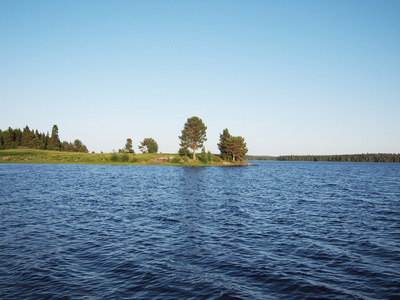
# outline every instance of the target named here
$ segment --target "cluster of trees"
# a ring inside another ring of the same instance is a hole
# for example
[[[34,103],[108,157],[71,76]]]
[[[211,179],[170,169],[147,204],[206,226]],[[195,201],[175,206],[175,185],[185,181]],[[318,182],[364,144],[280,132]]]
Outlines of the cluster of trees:
[[[195,116],[188,119],[184,126],[181,137],[179,135],[180,143],[179,155],[187,155],[190,147],[193,151],[193,159],[196,160],[196,149],[202,148],[202,154],[200,158],[202,160],[208,157],[211,157],[211,153],[206,154],[202,144],[206,141],[206,127],[201,119]],[[218,145],[222,158],[234,161],[243,159],[248,150],[243,137],[239,136],[231,136],[228,130],[226,128],[220,136],[220,142]]]
[[[26,148],[75,152],[84,152],[88,153],[87,147],[79,140],[75,140],[73,143],[64,141],[60,141],[58,133],[58,126],[54,124],[51,134],[39,133],[38,130],[30,130],[27,125],[23,130],[9,128],[4,132],[0,130],[0,150],[7,149]],[[206,134],[207,127],[200,118],[193,116],[187,120],[181,133],[179,154],[192,156],[196,161],[196,153],[200,161],[207,163],[213,160],[213,155],[203,147],[204,142],[207,141]],[[227,128],[220,135],[220,142],[217,144],[220,151],[221,158],[235,161],[242,160],[248,151],[243,136],[231,136]],[[145,138],[138,147],[142,153],[158,153],[158,143],[152,138]],[[120,149],[119,152],[128,153],[136,153],[133,149],[132,139],[128,137],[124,149]],[[202,149],[198,155],[197,152],[200,149]]]
[[[218,147],[221,153],[222,158],[225,159],[230,159],[234,161],[237,159],[243,159],[246,154],[248,151],[246,144],[243,137],[239,136],[234,136],[230,135],[228,129],[224,129],[222,134],[220,134],[220,142],[218,143]]]
[[[50,136],[48,132],[46,133],[39,133],[38,130],[30,130],[28,125],[23,130],[19,129],[13,129],[10,127],[5,131],[0,130],[0,150],[23,148],[28,148],[44,150],[69,151],[70,152],[88,152],[88,150],[84,144],[80,140],[76,140],[72,143],[64,141],[62,142],[60,141],[58,131],[58,126],[54,125]]]
[[[400,163],[400,154],[383,154],[377,153],[379,154],[360,154],[338,155],[302,155],[298,156],[294,155],[286,156],[281,156],[277,157],[277,160],[282,161],[316,161],[339,162],[387,162]]]
[[[158,151],[158,145],[156,141],[152,138],[145,138],[140,144],[138,147],[141,152],[144,153],[157,153]],[[133,145],[132,140],[131,138],[128,138],[125,145],[125,148],[120,150],[119,152],[131,153],[135,153],[133,149]]]

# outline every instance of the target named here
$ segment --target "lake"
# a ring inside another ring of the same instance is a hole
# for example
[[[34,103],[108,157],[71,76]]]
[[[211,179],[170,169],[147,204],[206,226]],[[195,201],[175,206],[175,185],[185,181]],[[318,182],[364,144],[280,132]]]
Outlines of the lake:
[[[202,167],[0,164],[0,299],[302,299],[317,298],[340,299],[400,299],[400,164],[297,162],[257,162],[258,167]]]

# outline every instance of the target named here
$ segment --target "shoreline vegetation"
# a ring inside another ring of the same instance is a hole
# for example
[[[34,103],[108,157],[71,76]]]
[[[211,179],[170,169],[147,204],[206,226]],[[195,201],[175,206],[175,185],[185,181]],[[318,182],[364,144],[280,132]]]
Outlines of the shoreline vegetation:
[[[67,152],[46,150],[28,149],[9,149],[0,151],[0,163],[31,164],[82,164],[105,165],[154,165],[177,166],[250,166],[253,165],[243,160],[232,162],[227,160],[223,160],[217,155],[211,155],[211,157],[204,158],[198,153],[197,160],[193,160],[189,156],[176,154],[152,153],[143,153],[139,154],[131,153],[95,153]]]
[[[5,131],[0,130],[0,163],[52,163],[87,164],[117,164],[158,165],[219,166],[248,166],[252,165],[243,159],[248,150],[243,137],[230,135],[226,128],[220,136],[219,150],[221,155],[213,155],[210,151],[206,152],[203,142],[207,141],[206,134],[207,127],[200,118],[194,116],[187,119],[180,137],[180,148],[177,154],[158,154],[158,143],[152,138],[145,138],[138,147],[142,154],[136,154],[133,148],[132,138],[127,138],[125,148],[115,152],[104,154],[89,153],[88,148],[78,139],[73,143],[65,141],[61,142],[59,137],[57,124],[53,126],[51,135],[32,130],[27,125],[23,130],[9,128]]]
[[[110,153],[90,153],[85,145],[78,138],[74,142],[60,141],[57,125],[53,125],[51,134],[40,133],[36,130],[30,130],[27,125],[23,130],[9,128],[5,131],[0,130],[0,163],[38,163],[93,164],[121,164],[144,165],[176,165],[199,166],[250,166],[247,160],[256,161],[260,160],[279,161],[301,161],[342,162],[373,162],[400,163],[400,154],[382,153],[331,155],[296,155],[274,156],[260,156],[246,155],[248,151],[244,138],[240,136],[232,136],[227,129],[224,129],[217,144],[220,154],[216,155],[206,151],[202,144],[207,141],[206,134],[207,128],[201,119],[195,116],[187,119],[180,137],[180,148],[177,154],[168,154],[158,153],[158,143],[152,138],[145,138],[138,147],[142,153],[137,155],[133,149],[133,143],[131,138],[126,139],[125,149],[119,149],[118,153],[114,151]]]
[[[260,156],[246,155],[243,160],[234,162],[229,160],[223,160],[219,155],[207,154],[208,158],[203,158],[201,153],[197,155],[198,159],[195,161],[188,155],[157,153],[139,153],[141,154],[116,152],[108,153],[98,153],[66,152],[49,150],[27,149],[9,149],[5,150],[0,150],[0,163],[31,164],[87,164],[110,165],[151,165],[182,166],[248,166],[255,165],[246,161],[293,161],[314,162],[318,161],[325,162],[369,162],[400,163],[400,154],[362,154],[340,155],[323,155],[319,156],[307,155],[297,156],[293,155],[289,156]]]

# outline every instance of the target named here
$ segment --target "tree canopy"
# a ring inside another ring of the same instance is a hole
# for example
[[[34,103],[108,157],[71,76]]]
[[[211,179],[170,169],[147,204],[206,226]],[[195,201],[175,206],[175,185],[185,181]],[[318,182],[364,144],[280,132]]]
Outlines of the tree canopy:
[[[124,150],[129,153],[134,153],[132,142],[132,139],[131,138],[127,138],[125,146],[125,149]]]
[[[65,141],[61,143],[59,137],[58,130],[58,126],[54,125],[52,129],[52,133],[50,137],[49,133],[41,133],[37,130],[30,130],[29,126],[26,126],[23,130],[19,129],[14,129],[10,127],[5,131],[0,130],[0,150],[23,148],[27,148],[43,150],[51,150],[73,152],[88,152],[86,146],[79,140],[75,140],[73,144]]]
[[[142,153],[157,153],[158,151],[158,145],[154,139],[152,138],[146,138],[140,143],[142,144],[138,147]]]
[[[195,116],[187,119],[187,121],[184,125],[184,129],[182,131],[182,135],[178,137],[181,141],[180,143],[181,149],[185,149],[189,148],[193,149],[193,159],[196,160],[196,149],[203,147],[203,143],[207,140],[206,137],[206,130],[207,128],[201,119]]]
[[[231,159],[234,161],[243,159],[248,150],[244,138],[240,136],[231,136],[228,130],[229,129],[224,129],[222,134],[220,134],[220,142],[218,143],[218,147],[221,153],[222,158],[227,159]]]

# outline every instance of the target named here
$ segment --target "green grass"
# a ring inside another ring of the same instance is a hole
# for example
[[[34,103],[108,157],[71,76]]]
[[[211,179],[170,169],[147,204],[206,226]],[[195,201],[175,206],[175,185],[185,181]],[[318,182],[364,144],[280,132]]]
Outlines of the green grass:
[[[96,164],[119,165],[178,165],[201,166],[217,166],[226,165],[227,163],[221,160],[216,156],[213,157],[213,162],[207,163],[203,163],[199,161],[194,161],[186,157],[182,157],[177,154],[147,154],[149,153],[139,154],[111,153],[87,153],[67,152],[27,149],[14,149],[10,150],[0,150],[0,163],[19,163],[42,164]]]

